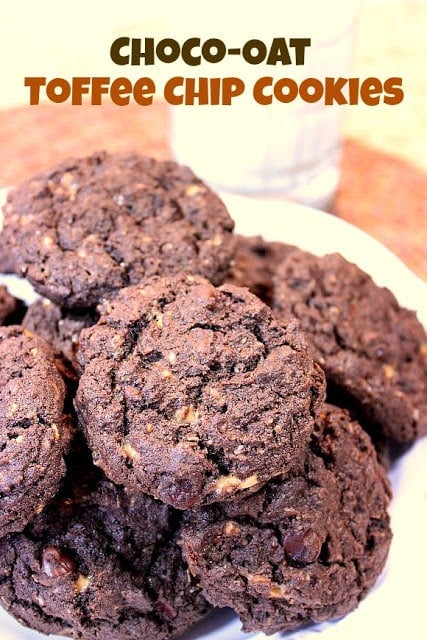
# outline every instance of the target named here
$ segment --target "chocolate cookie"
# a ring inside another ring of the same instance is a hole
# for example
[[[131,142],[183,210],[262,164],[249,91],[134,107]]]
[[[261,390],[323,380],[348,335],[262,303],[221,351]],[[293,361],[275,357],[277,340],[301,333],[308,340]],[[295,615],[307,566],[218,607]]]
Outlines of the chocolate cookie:
[[[225,278],[232,253],[233,239],[232,235],[233,223],[220,199],[187,168],[170,161],[158,161],[135,153],[121,154],[96,153],[86,158],[69,160],[23,184],[9,193],[4,210],[4,227],[0,237],[0,249],[7,246],[12,256],[16,272],[27,278],[38,292],[62,306],[87,308],[95,305],[102,295],[140,281],[147,276],[180,272],[199,273],[218,284]]]
[[[6,253],[6,247],[1,245],[1,232],[0,235],[0,274],[14,274],[14,268],[12,262],[11,256]]]
[[[229,285],[216,288],[203,278],[188,276],[171,278],[161,278],[122,290],[112,302],[105,302],[100,308],[101,317],[97,324],[81,333],[78,357],[84,369],[76,397],[76,408],[97,462],[111,479],[136,491],[146,492],[178,508],[184,509],[196,504],[225,500],[237,492],[260,485],[297,458],[310,436],[316,411],[324,398],[324,375],[307,355],[306,345],[298,324],[293,322],[282,328],[276,321],[271,310],[247,290]]]
[[[25,307],[22,301],[16,298],[10,294],[5,286],[0,285],[0,326],[11,324],[17,324],[21,321],[25,311]]]
[[[235,235],[235,252],[230,267],[227,281],[238,286],[246,287],[271,307],[272,301],[272,282],[273,276],[278,266],[296,247],[279,242],[267,242],[261,236],[247,237]]]
[[[402,455],[411,447],[411,443],[397,443],[391,440],[380,431],[372,427],[366,420],[359,408],[359,405],[352,400],[347,394],[338,389],[329,381],[327,388],[327,402],[341,408],[345,409],[353,420],[359,423],[362,428],[369,433],[371,441],[377,453],[378,460],[388,473],[391,469],[394,461]]]
[[[348,395],[350,401],[356,403],[362,415],[373,431],[397,442],[409,442],[418,436],[427,432],[427,339],[426,334],[415,313],[400,307],[392,293],[387,289],[376,286],[370,276],[338,254],[332,254],[319,258],[303,252],[294,252],[279,267],[275,280],[274,307],[279,318],[295,316],[300,320],[312,346],[315,357],[324,369],[329,382]]]
[[[244,631],[262,630],[267,633],[291,630],[312,622],[319,622],[340,617],[355,608],[375,582],[385,563],[391,539],[389,520],[386,510],[390,499],[390,489],[385,472],[379,463],[368,435],[340,409],[327,404],[316,424],[310,443],[298,466],[281,477],[274,478],[257,493],[243,499],[208,507],[193,513],[189,512],[183,534],[184,547],[190,571],[199,578],[206,597],[214,606],[232,606],[241,617]]]
[[[79,451],[78,460],[70,464],[65,486],[44,512],[36,516],[23,533],[8,535],[0,541],[0,601],[21,623],[43,633],[93,640],[143,639],[164,640],[177,636],[206,614],[210,608],[189,573],[177,541],[180,534],[179,513],[145,495],[132,496],[124,489],[115,485],[89,463],[86,455]]]
[[[3,225],[3,214],[0,209],[0,274],[10,274],[14,273],[14,269],[11,255],[6,243],[2,243],[2,232],[1,232]]]
[[[42,337],[51,345],[55,353],[57,366],[66,379],[75,380],[79,377],[80,371],[76,356],[80,331],[84,328],[91,326],[98,320],[98,314],[93,310],[63,309],[46,299],[40,299],[30,305],[24,317],[22,324],[29,331]]]
[[[0,328],[0,537],[11,531],[21,531],[34,513],[38,512],[55,494],[65,471],[64,455],[68,446],[70,434],[70,420],[64,414],[65,386],[55,366],[53,353],[45,341],[28,333],[20,327],[12,326]]]

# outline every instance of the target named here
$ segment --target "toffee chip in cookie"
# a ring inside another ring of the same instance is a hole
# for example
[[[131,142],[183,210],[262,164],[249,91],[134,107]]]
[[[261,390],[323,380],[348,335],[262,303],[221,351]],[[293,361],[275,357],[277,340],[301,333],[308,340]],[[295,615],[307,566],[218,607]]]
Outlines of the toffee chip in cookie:
[[[313,427],[315,414],[324,399],[324,372],[308,357],[306,343],[297,323],[293,320],[286,326],[279,325],[270,309],[246,289],[228,285],[217,288],[201,277],[177,276],[172,278],[160,278],[124,289],[113,299],[100,306],[100,319],[97,324],[81,332],[78,358],[83,369],[74,403],[96,461],[110,478],[134,491],[146,492],[167,503],[181,509],[204,503],[226,500],[241,491],[254,489],[294,462],[306,445]]]
[[[71,431],[70,418],[64,414],[65,386],[56,368],[53,353],[46,342],[17,326],[0,327],[0,537],[11,531],[21,531],[33,515],[40,510],[54,496],[65,473],[64,455],[68,447]]]
[[[0,249],[7,247],[12,256],[16,273],[27,278],[38,292],[61,306],[87,308],[95,306],[102,296],[153,275],[166,275],[179,272],[198,273],[217,284],[225,278],[233,249],[233,222],[221,200],[187,168],[170,161],[160,161],[134,153],[110,154],[103,152],[80,159],[66,160],[53,169],[40,174],[9,192],[4,209],[4,225],[0,238]]]
[[[397,442],[410,442],[420,435],[427,433],[427,336],[415,313],[399,306],[394,296],[388,289],[378,287],[367,273],[338,254],[331,254],[319,258],[307,253],[298,251],[291,254],[279,267],[275,279],[274,308],[280,320],[294,315],[301,323],[311,344],[314,356],[324,369],[328,381],[339,390],[347,394],[351,403],[356,403],[360,412],[372,431]]]
[[[390,498],[390,487],[384,470],[379,463],[369,437],[356,422],[351,421],[346,411],[325,404],[323,415],[319,415],[310,443],[299,464],[292,470],[270,481],[256,494],[226,503],[213,505],[187,514],[187,523],[183,530],[184,549],[191,572],[199,579],[206,597],[215,606],[230,606],[240,615],[245,631],[263,631],[267,634],[295,629],[313,622],[320,622],[340,617],[354,609],[373,585],[384,567],[391,539],[387,509]]]
[[[271,307],[272,301],[272,284],[273,276],[279,264],[293,251],[296,247],[280,242],[271,242],[264,240],[261,236],[251,237],[236,235],[234,256],[230,266],[227,282],[237,286],[246,287]]]
[[[0,599],[4,607],[23,624],[43,633],[89,640],[122,640],[135,639],[165,640],[176,637],[200,619],[211,609],[188,572],[178,541],[180,536],[179,513],[146,495],[134,496],[106,479],[99,469],[94,469],[88,461],[88,455],[79,451],[78,458],[69,465],[65,486],[45,510],[34,518],[23,533],[11,534],[0,540]]]

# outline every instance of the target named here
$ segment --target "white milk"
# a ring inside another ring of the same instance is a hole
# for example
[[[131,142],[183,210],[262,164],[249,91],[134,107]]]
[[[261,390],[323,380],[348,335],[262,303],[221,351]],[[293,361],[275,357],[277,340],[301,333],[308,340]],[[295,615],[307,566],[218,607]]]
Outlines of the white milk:
[[[171,106],[172,132],[171,144],[174,155],[178,161],[188,165],[215,189],[250,195],[281,196],[320,208],[327,208],[331,202],[338,182],[343,117],[347,106],[326,106],[321,103],[307,103],[298,98],[293,102],[285,104],[275,101],[271,105],[263,106],[256,103],[252,95],[252,85],[262,76],[289,77],[300,83],[304,78],[349,77],[359,2],[355,0],[299,0],[267,0],[256,4],[217,0],[211,9],[207,3],[195,2],[176,3],[186,11],[172,16],[170,32],[176,40],[198,35],[203,41],[214,36],[224,40],[228,47],[240,47],[251,38],[261,39],[268,47],[274,37],[296,38],[311,37],[311,46],[305,49],[305,65],[251,65],[239,57],[229,56],[217,64],[202,63],[199,67],[173,64],[173,75],[218,77],[235,76],[243,79],[246,86],[244,94],[234,99],[230,106],[188,105]]]

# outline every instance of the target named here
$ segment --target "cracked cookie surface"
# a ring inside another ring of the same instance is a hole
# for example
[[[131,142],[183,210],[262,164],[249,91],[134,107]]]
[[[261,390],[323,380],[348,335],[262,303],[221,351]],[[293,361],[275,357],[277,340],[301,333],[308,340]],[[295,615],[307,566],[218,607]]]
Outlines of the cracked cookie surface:
[[[71,429],[70,418],[64,414],[65,386],[56,368],[53,353],[46,342],[17,326],[0,328],[0,537],[11,531],[21,531],[34,513],[38,511],[54,496],[65,473],[64,455],[68,447]]]
[[[6,247],[12,256],[16,273],[27,278],[38,292],[61,306],[86,308],[94,306],[104,294],[138,282],[146,277],[180,272],[199,273],[216,283],[223,282],[233,250],[233,223],[222,201],[187,168],[170,161],[158,161],[136,153],[112,154],[101,152],[82,159],[70,159],[30,180],[9,192],[4,209],[4,224],[0,239],[0,250]]]
[[[113,300],[100,306],[100,322],[81,333],[78,358],[83,369],[75,402],[79,418],[97,462],[111,479],[136,491],[146,492],[182,510],[196,504],[226,500],[239,491],[252,490],[293,462],[308,441],[314,422],[314,415],[324,399],[324,374],[308,357],[306,345],[298,324],[293,321],[281,328],[271,310],[247,290],[228,285],[216,288],[203,278],[186,276],[162,278],[124,289]]]
[[[200,581],[206,597],[215,606],[232,606],[240,616],[245,631],[262,631],[269,633],[291,630],[312,622],[319,622],[340,617],[355,608],[361,599],[373,585],[385,563],[391,539],[387,508],[390,498],[390,487],[384,470],[379,463],[368,435],[342,410],[326,404],[323,413],[319,415],[310,443],[298,466],[281,477],[274,478],[257,493],[240,500],[211,506],[186,514],[187,522],[183,530],[184,549],[190,570]]]
[[[319,258],[304,252],[294,252],[279,266],[274,283],[274,309],[279,318],[286,318],[292,315],[299,319],[313,348],[313,355],[324,369],[328,380],[340,391],[347,394],[351,403],[355,403],[373,433],[398,442],[410,442],[418,436],[427,433],[427,339],[425,331],[413,312],[399,306],[393,294],[388,289],[377,287],[370,276],[338,254],[332,254]]]
[[[23,533],[11,534],[0,540],[0,597],[3,606],[22,623],[43,633],[92,640],[98,639],[111,640],[148,638],[155,640],[174,638],[204,616],[211,609],[187,570],[178,541],[180,528],[179,513],[146,495],[132,496],[124,489],[107,480],[100,470],[93,467],[86,451],[73,451],[74,460],[68,462],[68,474],[64,487],[43,513],[36,516]]]

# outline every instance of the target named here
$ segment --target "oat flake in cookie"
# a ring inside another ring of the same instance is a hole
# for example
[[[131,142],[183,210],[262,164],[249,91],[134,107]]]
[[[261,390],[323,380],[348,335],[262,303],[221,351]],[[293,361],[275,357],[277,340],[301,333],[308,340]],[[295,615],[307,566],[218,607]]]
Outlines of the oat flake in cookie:
[[[418,436],[427,433],[427,339],[425,331],[413,312],[400,307],[392,293],[387,289],[378,287],[367,274],[338,254],[332,254],[319,258],[307,253],[298,251],[290,255],[278,269],[275,280],[274,307],[279,319],[295,316],[300,320],[313,349],[314,356],[324,369],[328,380],[339,392],[347,394],[351,403],[355,403],[372,432],[398,442],[410,442]]]
[[[83,368],[76,399],[76,408],[97,462],[111,479],[136,491],[147,492],[167,503],[182,509],[198,504],[224,500],[242,490],[253,489],[293,462],[308,441],[313,427],[314,415],[324,396],[324,375],[308,356],[305,342],[297,323],[292,322],[282,329],[269,308],[245,289],[227,285],[217,288],[201,277],[181,277],[158,279],[122,290],[112,302],[106,302],[100,307],[101,317],[97,324],[81,333],[78,357]]]
[[[218,284],[223,281],[232,255],[233,223],[220,199],[187,168],[170,161],[159,161],[135,153],[119,154],[96,153],[86,158],[68,160],[10,191],[4,210],[4,227],[0,237],[0,248],[7,247],[12,254],[16,272],[29,280],[37,291],[61,306],[87,308],[95,305],[102,295],[139,281],[148,276],[181,272],[198,273]]]
[[[34,513],[38,512],[55,494],[65,471],[64,454],[67,450],[70,436],[70,420],[64,413],[65,386],[56,368],[53,353],[45,341],[16,326],[0,328],[0,537],[11,531],[21,531]]]
[[[187,514],[187,525],[183,531],[184,548],[190,570],[200,581],[206,597],[215,606],[232,606],[240,616],[245,631],[261,630],[267,633],[292,630],[312,622],[319,622],[340,617],[354,609],[373,585],[384,566],[391,539],[387,509],[390,498],[389,484],[368,436],[356,422],[352,422],[346,412],[326,404],[323,412],[319,416],[309,445],[298,466],[281,477],[274,478],[257,493],[240,500],[212,506]]]
[[[0,599],[3,606],[23,624],[44,633],[90,640],[165,640],[176,637],[211,610],[188,571],[178,542],[180,535],[179,513],[145,495],[133,496],[107,480],[100,470],[95,470],[88,460],[88,455],[79,451],[76,459],[68,463],[68,476],[64,487],[43,513],[37,515],[23,533],[8,535],[0,541]]]

